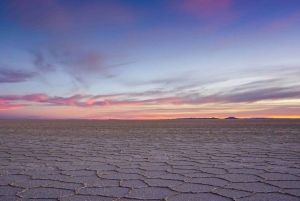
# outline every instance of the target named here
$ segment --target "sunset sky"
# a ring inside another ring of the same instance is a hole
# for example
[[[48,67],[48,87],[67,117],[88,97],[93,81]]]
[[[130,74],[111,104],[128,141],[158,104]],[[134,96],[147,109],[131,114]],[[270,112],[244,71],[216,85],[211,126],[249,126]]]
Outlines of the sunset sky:
[[[300,118],[300,0],[136,0],[4,0],[0,0],[0,119],[67,119],[71,118],[90,119],[161,119],[191,117],[273,117]]]

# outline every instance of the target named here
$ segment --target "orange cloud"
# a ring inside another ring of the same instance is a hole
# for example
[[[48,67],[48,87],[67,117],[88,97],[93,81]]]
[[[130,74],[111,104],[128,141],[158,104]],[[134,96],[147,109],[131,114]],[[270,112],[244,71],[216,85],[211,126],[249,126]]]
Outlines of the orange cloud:
[[[33,77],[36,76],[36,73],[32,72],[16,71],[11,70],[6,68],[5,69],[0,67],[0,83],[9,83],[24,82]]]

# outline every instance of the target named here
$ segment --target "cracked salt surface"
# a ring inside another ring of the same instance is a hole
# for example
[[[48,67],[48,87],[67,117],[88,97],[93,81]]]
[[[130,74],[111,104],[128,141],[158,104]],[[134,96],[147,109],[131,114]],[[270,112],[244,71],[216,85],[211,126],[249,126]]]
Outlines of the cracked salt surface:
[[[215,120],[120,121],[18,121],[0,120],[0,200],[24,200],[38,199],[47,201],[56,200],[124,201],[145,200],[165,200],[169,201],[196,200],[238,201],[265,200],[300,200],[300,120],[239,120],[235,121]]]

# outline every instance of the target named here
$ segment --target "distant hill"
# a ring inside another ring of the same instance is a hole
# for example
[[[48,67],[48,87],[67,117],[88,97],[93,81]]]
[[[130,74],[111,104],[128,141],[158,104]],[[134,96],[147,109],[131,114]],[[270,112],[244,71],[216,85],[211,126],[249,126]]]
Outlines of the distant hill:
[[[231,120],[234,119],[239,119],[235,117],[226,117],[228,118],[224,118],[227,119]]]

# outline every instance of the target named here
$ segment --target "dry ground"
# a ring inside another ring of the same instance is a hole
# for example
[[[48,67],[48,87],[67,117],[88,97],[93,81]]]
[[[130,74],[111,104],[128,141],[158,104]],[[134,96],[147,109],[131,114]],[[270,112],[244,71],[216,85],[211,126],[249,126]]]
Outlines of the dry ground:
[[[77,201],[89,200],[117,201],[152,200],[185,201],[191,200],[200,201],[226,200],[252,201],[267,200],[276,201],[300,200],[300,120],[175,120],[153,121],[81,121],[77,120],[45,121],[16,121],[2,120],[0,126],[0,200],[68,200]]]

